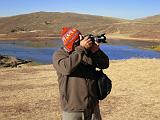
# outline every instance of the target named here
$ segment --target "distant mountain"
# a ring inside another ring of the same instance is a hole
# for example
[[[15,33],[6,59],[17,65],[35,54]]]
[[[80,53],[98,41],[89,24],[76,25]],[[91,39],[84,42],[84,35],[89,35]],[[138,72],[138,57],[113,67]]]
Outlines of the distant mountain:
[[[123,21],[125,21],[121,19],[108,17],[98,16],[88,15],[84,14],[68,13],[50,12],[39,12],[35,13],[21,15],[17,15],[17,16],[1,18],[0,21],[0,33],[7,33],[17,31],[23,31],[42,30],[50,30],[55,33],[58,33],[60,28],[64,26],[68,26],[75,27],[81,29],[85,31],[90,31],[89,29],[93,30],[94,29],[98,27],[96,26],[102,26],[108,24],[119,23]]]
[[[92,33],[95,34],[102,33],[106,33],[112,38],[122,38],[151,39],[160,39],[160,15],[153,16],[139,19],[131,20],[122,19],[110,17],[99,16],[83,14],[71,13],[49,12],[35,12],[37,13],[33,13],[20,15],[8,17],[1,17],[0,20],[0,39],[7,38],[16,38],[14,39],[21,38],[33,38],[48,37],[52,38],[53,37],[57,37],[59,34],[60,29],[64,26],[72,27],[76,27],[78,29],[84,34]]]
[[[137,19],[119,23],[117,24],[112,24],[111,26],[116,29],[114,33],[110,36],[112,37],[126,39],[135,39],[139,40],[144,39],[160,41],[160,15],[156,15],[154,16],[153,16]]]
[[[137,32],[130,36],[135,37],[145,38],[156,39],[160,39],[160,15],[154,15],[156,16],[151,16],[139,19],[134,20],[133,22],[138,23],[136,24],[140,26],[140,27]]]
[[[160,25],[160,13],[159,15],[151,16],[143,18],[136,19],[133,21],[138,22],[153,23],[151,24],[155,23],[159,23]]]

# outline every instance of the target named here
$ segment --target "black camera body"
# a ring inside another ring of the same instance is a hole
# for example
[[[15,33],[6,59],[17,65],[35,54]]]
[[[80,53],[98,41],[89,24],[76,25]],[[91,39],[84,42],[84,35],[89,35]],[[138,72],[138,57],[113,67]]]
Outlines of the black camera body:
[[[107,43],[105,34],[103,34],[95,36],[91,34],[87,35],[89,36],[89,40],[90,38],[92,42],[103,43]]]

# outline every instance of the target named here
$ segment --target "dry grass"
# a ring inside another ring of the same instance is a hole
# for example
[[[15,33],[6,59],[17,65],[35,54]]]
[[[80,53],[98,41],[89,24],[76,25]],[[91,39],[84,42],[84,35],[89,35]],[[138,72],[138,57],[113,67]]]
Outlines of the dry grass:
[[[160,90],[160,59],[131,59],[133,60],[116,61],[112,61],[109,68],[106,72],[113,82],[113,88],[111,93],[105,101],[100,102],[102,116],[104,120],[160,120],[160,98],[159,94]],[[60,114],[59,95],[58,90],[57,77],[53,68],[52,65],[41,65],[39,66],[34,66],[18,68],[14,68],[0,69],[0,116],[1,120],[60,120]]]
[[[156,38],[152,37],[152,38],[147,37],[149,38],[145,37],[144,38],[142,37],[133,37],[132,34],[111,34],[107,35],[108,40],[109,39],[116,40],[126,40],[135,41],[139,40],[137,41],[142,41],[155,42],[159,43],[160,42],[160,38]]]
[[[152,46],[151,50],[152,49],[155,50],[160,51],[160,45],[156,45],[158,46]]]
[[[27,39],[31,40],[38,39],[50,39],[54,38],[57,39],[57,34],[58,36],[61,29],[61,28],[67,25],[69,27],[74,27],[80,30],[84,35],[92,33],[93,34],[103,33],[110,34],[112,37],[112,39],[118,39],[116,38],[123,39],[128,39],[135,40],[139,39],[146,40],[160,40],[160,15],[152,16],[150,17],[133,20],[128,20],[110,17],[99,16],[83,14],[70,13],[48,12],[35,12],[37,13],[33,13],[20,15],[8,17],[2,17],[0,20],[0,40],[23,40]],[[117,34],[116,36],[114,35]]]

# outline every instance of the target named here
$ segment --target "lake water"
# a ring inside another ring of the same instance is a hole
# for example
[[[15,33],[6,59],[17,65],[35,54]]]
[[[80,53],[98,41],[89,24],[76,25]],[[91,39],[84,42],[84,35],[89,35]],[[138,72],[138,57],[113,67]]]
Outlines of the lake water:
[[[61,40],[57,40],[39,41],[29,41],[25,40],[27,41],[0,41],[0,54],[4,55],[8,55],[15,56],[22,59],[32,60],[37,62],[45,64],[49,64],[52,63],[52,54],[63,44],[59,41]],[[160,58],[160,52],[158,52],[150,50],[145,50],[134,47],[131,45],[132,46],[128,46],[125,44],[123,45],[120,41],[121,45],[117,44],[117,46],[114,42],[114,44],[108,43],[110,44],[101,44],[100,47],[109,57],[112,60],[128,59],[133,58]],[[142,45],[148,44],[146,45],[151,45],[155,43],[150,44],[146,42]],[[139,45],[138,43],[135,44]]]

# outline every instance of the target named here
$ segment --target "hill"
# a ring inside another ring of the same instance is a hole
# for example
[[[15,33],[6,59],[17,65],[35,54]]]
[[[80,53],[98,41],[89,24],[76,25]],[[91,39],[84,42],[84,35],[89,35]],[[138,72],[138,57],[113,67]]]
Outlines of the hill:
[[[112,34],[111,35],[112,38],[130,39],[141,40],[151,40],[160,41],[160,15],[157,15],[153,16],[132,20],[125,22],[117,24],[114,24],[113,27],[116,28],[116,32],[115,32]]]
[[[132,35],[134,37],[144,37],[158,39],[160,38],[160,15],[154,15],[156,16],[151,16],[139,19],[134,20],[135,23],[140,24],[143,26],[138,30],[140,31]]]
[[[108,34],[108,37],[114,39],[141,39],[156,40],[160,40],[160,15],[153,16],[134,20],[128,20],[116,18],[101,16],[90,15],[84,14],[71,13],[49,12],[37,12],[35,13],[26,14],[8,17],[4,17],[0,18],[0,39],[29,39],[34,38],[32,39],[39,38],[43,39],[46,38],[51,39],[59,37],[59,33],[60,29],[64,26],[75,27],[79,29],[83,34],[91,33],[93,34],[104,33]]]
[[[67,26],[76,27],[83,30],[86,30],[91,27],[102,26],[103,24],[107,24],[118,23],[124,20],[114,18],[99,16],[88,15],[84,14],[68,13],[50,12],[36,12],[38,13],[34,13],[28,14],[20,15],[9,17],[1,18],[0,21],[0,27],[3,29],[0,29],[0,33],[5,33],[21,31],[25,31],[42,30],[50,30],[55,33],[58,33],[60,28],[64,26]]]
[[[136,19],[133,21],[138,22],[142,22],[150,23],[154,24],[152,23],[158,24],[159,23],[160,25],[160,14],[158,15],[156,15],[143,18]]]

